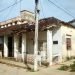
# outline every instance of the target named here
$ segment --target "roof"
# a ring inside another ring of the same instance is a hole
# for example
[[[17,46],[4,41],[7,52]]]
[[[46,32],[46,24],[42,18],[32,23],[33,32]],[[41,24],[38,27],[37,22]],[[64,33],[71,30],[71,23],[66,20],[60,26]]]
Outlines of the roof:
[[[49,18],[45,18],[38,21],[40,21],[40,24],[46,25],[50,25],[55,24],[56,26],[65,25],[63,26],[68,26],[74,28],[75,28],[75,26],[72,26],[70,23],[62,21],[54,17],[47,17]]]
[[[71,23],[75,22],[75,19],[72,20],[67,23]]]
[[[16,20],[16,22],[12,22],[14,21],[8,23],[6,27],[6,23],[5,25],[3,24],[4,27],[2,28],[0,28],[0,34],[1,36],[5,34],[9,34],[7,35],[14,34],[18,34],[30,31],[34,31],[35,29],[35,23],[24,20],[20,19],[22,20]],[[73,27],[73,28],[75,27],[70,24],[65,22],[53,17],[47,17],[49,18],[44,18],[39,20],[39,30],[43,30],[52,29],[56,27],[58,27],[62,25],[69,26],[69,27]],[[14,25],[12,24],[15,23]],[[1,27],[2,27],[2,26],[1,25]]]
[[[74,28],[75,26],[75,19],[72,20],[68,22],[68,23],[72,25]]]

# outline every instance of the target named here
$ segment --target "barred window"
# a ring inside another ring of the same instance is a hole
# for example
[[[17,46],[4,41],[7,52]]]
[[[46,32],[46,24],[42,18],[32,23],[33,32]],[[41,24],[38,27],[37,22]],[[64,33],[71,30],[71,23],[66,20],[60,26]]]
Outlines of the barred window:
[[[71,38],[66,38],[66,46],[67,50],[71,50]]]

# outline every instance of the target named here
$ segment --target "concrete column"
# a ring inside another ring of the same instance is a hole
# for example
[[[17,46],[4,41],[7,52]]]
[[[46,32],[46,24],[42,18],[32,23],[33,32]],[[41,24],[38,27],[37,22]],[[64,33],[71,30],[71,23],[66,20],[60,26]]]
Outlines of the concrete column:
[[[26,33],[25,33],[23,34],[22,35],[22,55],[23,63],[25,61],[26,51]]]
[[[18,59],[17,58],[18,54],[18,51],[19,39],[17,35],[14,35],[14,58]]]
[[[47,31],[47,62],[49,62],[49,65],[52,65],[52,31],[48,30]]]
[[[67,50],[67,57],[71,58],[71,50]]]
[[[61,51],[58,57],[58,63],[62,63],[63,59],[62,61],[62,54]]]
[[[5,34],[4,39],[4,57],[8,57],[8,38]]]

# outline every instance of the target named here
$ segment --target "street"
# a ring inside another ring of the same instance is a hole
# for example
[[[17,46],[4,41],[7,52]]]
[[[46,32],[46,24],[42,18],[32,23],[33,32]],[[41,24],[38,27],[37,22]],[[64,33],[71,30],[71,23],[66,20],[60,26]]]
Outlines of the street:
[[[44,67],[40,68],[40,70],[36,72],[31,72],[26,69],[15,67],[4,64],[1,64],[0,62],[0,75],[75,75],[75,72],[62,71],[58,70],[57,69],[58,65],[57,67],[56,65],[51,67],[46,68]]]

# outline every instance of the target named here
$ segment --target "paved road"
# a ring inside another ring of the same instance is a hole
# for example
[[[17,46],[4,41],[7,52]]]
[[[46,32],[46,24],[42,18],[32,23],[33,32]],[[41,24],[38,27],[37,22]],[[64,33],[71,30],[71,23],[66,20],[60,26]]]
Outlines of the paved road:
[[[53,66],[49,68],[41,68],[40,71],[36,72],[30,72],[25,69],[15,67],[6,65],[4,64],[0,64],[0,75],[75,75],[75,72],[71,72],[61,71],[57,70],[57,66]]]

